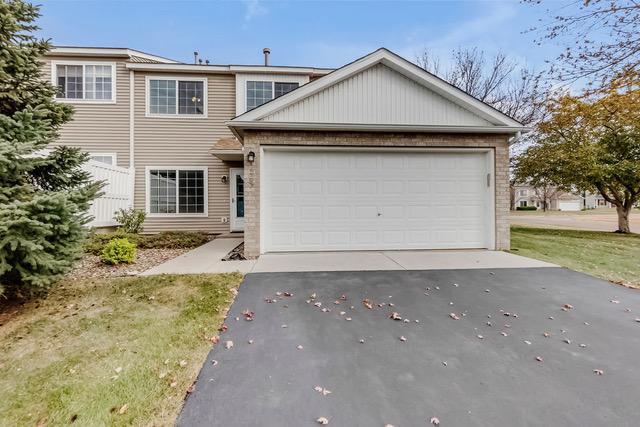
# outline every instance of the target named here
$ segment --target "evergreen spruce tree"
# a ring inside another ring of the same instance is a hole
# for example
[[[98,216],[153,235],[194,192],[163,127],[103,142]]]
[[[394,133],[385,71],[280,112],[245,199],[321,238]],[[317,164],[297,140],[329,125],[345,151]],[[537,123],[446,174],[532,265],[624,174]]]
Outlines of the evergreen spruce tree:
[[[46,153],[42,151],[57,138],[59,127],[72,118],[72,107],[54,101],[55,88],[41,76],[41,59],[50,47],[48,41],[38,39],[32,33],[38,29],[34,24],[39,15],[39,8],[21,0],[0,0],[0,295],[28,295],[53,283],[68,271],[80,252],[86,233],[85,224],[91,219],[86,213],[92,200],[98,196],[102,183],[91,181],[91,176],[80,168],[88,156],[77,148],[59,147]]]

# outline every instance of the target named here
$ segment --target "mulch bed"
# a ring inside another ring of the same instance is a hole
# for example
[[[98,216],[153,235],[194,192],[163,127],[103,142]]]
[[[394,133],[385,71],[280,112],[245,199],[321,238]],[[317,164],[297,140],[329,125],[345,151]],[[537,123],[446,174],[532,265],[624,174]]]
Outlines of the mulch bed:
[[[98,255],[85,254],[82,259],[77,262],[72,271],[67,274],[66,278],[73,280],[91,278],[105,278],[135,275],[155,266],[192,250],[188,248],[178,249],[163,249],[138,249],[136,260],[133,264],[122,264],[114,266],[103,263]]]

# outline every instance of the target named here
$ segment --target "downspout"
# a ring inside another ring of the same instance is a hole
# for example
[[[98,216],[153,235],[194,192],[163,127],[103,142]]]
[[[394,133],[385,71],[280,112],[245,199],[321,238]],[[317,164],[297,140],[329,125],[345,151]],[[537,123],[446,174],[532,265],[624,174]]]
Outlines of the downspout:
[[[134,145],[135,137],[134,129],[135,123],[135,79],[134,70],[130,70],[129,77],[130,78],[129,87],[129,162],[130,196],[130,207],[133,208],[135,196],[135,143]]]

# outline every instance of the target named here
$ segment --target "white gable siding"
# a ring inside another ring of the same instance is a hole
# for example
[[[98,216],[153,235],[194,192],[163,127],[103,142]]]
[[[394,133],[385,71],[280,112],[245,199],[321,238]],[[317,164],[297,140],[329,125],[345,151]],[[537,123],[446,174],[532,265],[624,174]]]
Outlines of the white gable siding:
[[[492,125],[491,123],[438,94],[382,64],[379,63],[338,83],[263,118],[264,121],[277,122],[342,123],[373,124],[441,125],[480,126]]]

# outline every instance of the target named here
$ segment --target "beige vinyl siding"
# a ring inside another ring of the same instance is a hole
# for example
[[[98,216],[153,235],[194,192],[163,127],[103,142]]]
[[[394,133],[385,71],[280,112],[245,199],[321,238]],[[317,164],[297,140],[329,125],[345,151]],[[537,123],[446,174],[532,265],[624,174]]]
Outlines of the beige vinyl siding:
[[[102,103],[68,103],[74,107],[75,112],[72,121],[64,125],[61,130],[59,139],[53,145],[63,145],[79,147],[88,152],[97,152],[101,153],[116,152],[118,166],[129,167],[129,72],[121,58],[89,57],[72,57],[53,56],[44,58],[43,77],[51,83],[51,61],[98,62],[105,62],[116,63],[116,104]]]
[[[209,74],[205,75],[193,74],[173,74],[150,72],[135,72],[135,167],[136,171],[135,188],[135,208],[146,210],[146,166],[206,166],[208,170],[208,217],[192,217],[176,215],[169,217],[148,217],[144,224],[145,232],[156,232],[170,230],[181,230],[204,231],[211,233],[223,233],[229,231],[229,223],[222,223],[221,218],[230,216],[229,195],[229,184],[222,183],[222,175],[228,175],[230,166],[235,164],[221,161],[209,153],[217,138],[233,136],[223,122],[235,116],[235,79],[234,75]],[[173,118],[145,116],[146,104],[146,86],[145,79],[146,75],[168,77],[207,77],[207,118],[181,116]],[[242,161],[234,165],[242,168]]]

